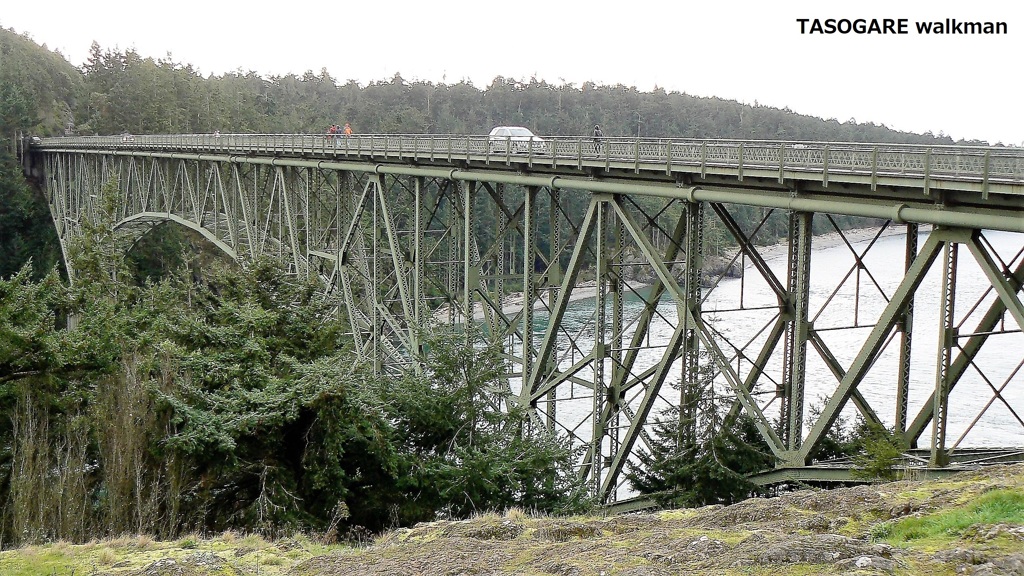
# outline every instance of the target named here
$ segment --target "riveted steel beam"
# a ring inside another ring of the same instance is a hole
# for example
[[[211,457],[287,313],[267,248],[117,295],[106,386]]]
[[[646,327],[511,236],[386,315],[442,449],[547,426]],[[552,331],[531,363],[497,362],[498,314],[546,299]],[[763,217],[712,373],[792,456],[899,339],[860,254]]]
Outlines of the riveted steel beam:
[[[829,429],[833,426],[841,410],[876,358],[890,332],[898,320],[907,303],[922,281],[944,242],[963,237],[963,233],[939,230],[932,232],[918,256],[899,285],[864,343],[837,389],[830,398],[810,430],[798,454],[804,461]]]
[[[802,440],[802,433],[806,371],[806,357],[810,326],[808,320],[811,254],[811,226],[813,214],[806,212],[796,212],[790,214],[790,244],[787,291],[791,295],[787,306],[791,320],[787,329],[786,344],[787,356],[784,380],[786,416],[787,426],[785,435],[788,451],[793,452],[800,447]]]
[[[696,430],[701,392],[702,387],[700,363],[701,359],[700,340],[696,333],[697,327],[693,320],[701,316],[701,288],[704,260],[704,202],[687,202],[685,206],[686,236],[683,300],[679,304],[686,312],[680,315],[680,323],[683,328],[683,337],[680,344],[683,363],[680,391],[679,430],[678,445],[688,445],[696,442]]]
[[[527,392],[537,384],[534,378],[538,378],[542,371],[536,368],[534,356],[534,315],[533,296],[536,291],[536,277],[532,257],[536,249],[535,202],[537,191],[536,187],[528,187],[525,195],[523,209],[523,254],[531,258],[528,264],[524,259],[522,285],[523,291],[522,328],[522,388],[521,405],[533,405],[528,399]],[[551,335],[551,338],[545,338],[542,348],[547,354],[541,353],[540,362],[548,362],[552,352],[550,348],[554,343],[553,335],[557,333],[554,326],[549,324],[546,335]]]
[[[547,177],[517,174],[504,171],[466,170],[442,168],[426,168],[402,164],[388,164],[248,156],[118,151],[108,150],[75,150],[79,154],[91,153],[110,155],[122,154],[238,163],[320,168],[463,180],[484,181],[611,193],[644,195],[777,208],[796,211],[829,213],[872,218],[887,218],[897,222],[909,222],[947,226],[1024,232],[1024,222],[1014,210],[1004,212],[941,206],[922,202],[914,204],[905,200],[889,204],[872,199],[853,199],[833,196],[793,198],[788,192],[711,186],[695,189],[690,193],[669,184],[615,182],[556,176]]]
[[[900,325],[900,346],[899,350],[897,391],[894,424],[894,428],[897,434],[902,434],[906,433],[911,376],[911,357],[913,334],[914,297],[911,296],[906,305]],[[905,271],[909,269],[917,254],[919,225],[908,223],[906,229]]]
[[[933,395],[933,410],[930,467],[945,467],[950,459],[946,450],[946,432],[948,421],[948,403],[951,381],[949,377],[952,349],[956,339],[955,312],[955,304],[958,252],[958,243],[950,241],[944,243],[943,254],[943,270],[940,287],[941,293],[939,316],[939,340],[936,365],[936,376],[935,391]]]

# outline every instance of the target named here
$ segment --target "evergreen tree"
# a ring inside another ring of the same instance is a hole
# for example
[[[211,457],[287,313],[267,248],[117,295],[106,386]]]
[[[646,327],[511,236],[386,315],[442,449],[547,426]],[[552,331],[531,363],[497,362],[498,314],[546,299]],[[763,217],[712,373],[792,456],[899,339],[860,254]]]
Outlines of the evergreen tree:
[[[651,450],[638,452],[638,462],[628,464],[627,478],[633,488],[642,494],[650,495],[663,507],[692,507],[710,504],[730,504],[760,493],[760,489],[746,478],[748,474],[770,468],[774,460],[751,419],[743,414],[731,425],[725,425],[723,416],[728,409],[727,398],[716,393],[713,380],[713,365],[705,358],[705,365],[700,369],[697,381],[684,383],[686,407],[672,406],[662,411],[654,428]]]
[[[410,374],[400,379],[381,378],[378,382],[383,409],[394,426],[395,442],[403,454],[397,472],[397,489],[404,495],[398,510],[401,525],[432,519],[439,515],[463,519],[474,512],[515,507],[561,514],[581,511],[589,505],[586,490],[574,472],[574,453],[566,442],[532,426],[527,412],[513,403],[508,390],[500,345],[481,340],[479,335],[453,334],[442,330],[429,335],[426,368],[421,374]]]

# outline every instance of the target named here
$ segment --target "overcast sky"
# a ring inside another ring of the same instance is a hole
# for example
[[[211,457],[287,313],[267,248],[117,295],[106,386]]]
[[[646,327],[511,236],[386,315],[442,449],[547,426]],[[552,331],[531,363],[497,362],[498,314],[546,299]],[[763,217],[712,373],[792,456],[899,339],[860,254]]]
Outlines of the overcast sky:
[[[1007,0],[904,2],[897,0],[820,1],[560,0],[467,1],[337,0],[332,2],[136,1],[19,1],[4,2],[0,23],[60,51],[76,66],[84,63],[92,40],[109,49],[133,48],[143,56],[166,57],[196,66],[204,75],[240,70],[270,75],[326,70],[340,82],[353,78],[363,84],[401,74],[404,78],[453,83],[465,78],[484,89],[495,76],[574,83],[625,84],[647,92],[656,86],[700,96],[714,96],[778,107],[826,118],[881,123],[900,130],[943,132],[954,137],[1024,145],[1024,2]],[[801,35],[797,18],[907,18],[912,29],[909,35]],[[913,22],[948,19],[1007,22],[1009,34],[1000,36],[918,35]]]

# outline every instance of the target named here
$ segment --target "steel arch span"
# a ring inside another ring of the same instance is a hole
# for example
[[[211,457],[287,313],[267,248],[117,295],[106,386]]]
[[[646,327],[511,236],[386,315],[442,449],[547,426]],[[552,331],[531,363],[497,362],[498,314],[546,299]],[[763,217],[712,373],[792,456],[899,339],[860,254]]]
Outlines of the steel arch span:
[[[25,164],[44,189],[63,246],[82,233],[82,223],[97,216],[100,190],[116,181],[115,219],[124,233],[137,236],[158,221],[171,221],[195,230],[236,260],[279,256],[294,275],[318,276],[346,313],[358,354],[381,371],[413,368],[423,349],[420,328],[436,322],[460,327],[470,321],[505,343],[510,401],[532,408],[535,423],[570,439],[583,450],[578,471],[604,503],[628,496],[624,471],[651,442],[655,424],[675,405],[685,434],[718,418],[696,409],[695,385],[703,385],[732,404],[724,418],[749,415],[778,464],[761,481],[849,479],[847,470],[819,463],[817,449],[852,414],[894,430],[912,447],[906,457],[924,470],[950,470],[986,458],[1013,458],[1024,444],[1024,152],[1016,149],[821,143],[608,139],[599,150],[583,138],[547,138],[545,148],[520,154],[494,150],[485,136],[367,135],[333,139],[304,135],[170,135],[154,136],[44,139],[28,148]],[[827,247],[815,232],[833,234]],[[848,232],[852,222],[873,229]]]

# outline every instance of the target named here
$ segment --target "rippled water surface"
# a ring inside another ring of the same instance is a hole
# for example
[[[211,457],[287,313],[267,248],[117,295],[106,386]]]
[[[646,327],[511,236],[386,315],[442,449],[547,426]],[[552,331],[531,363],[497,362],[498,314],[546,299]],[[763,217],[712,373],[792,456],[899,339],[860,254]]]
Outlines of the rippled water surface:
[[[905,236],[896,235],[879,238],[865,254],[869,241],[853,243],[853,251],[845,245],[814,249],[811,266],[810,317],[816,330],[844,370],[848,368],[904,274]],[[961,446],[1024,446],[1024,368],[1024,337],[1008,313],[1004,324],[996,327],[1017,332],[992,335],[951,394],[947,447],[959,441]],[[736,347],[749,357],[756,356],[777,313],[775,295],[749,264],[744,279],[726,279],[705,295],[705,317],[721,335],[716,339],[743,377],[750,368],[749,362],[735,360]],[[908,420],[912,421],[935,388],[938,347],[940,294],[939,281],[943,269],[941,252],[916,295]],[[961,346],[995,297],[989,283],[967,248],[960,246],[955,307]],[[887,426],[894,423],[899,339],[891,340],[858,388]],[[559,364],[564,370],[593,348],[594,298],[571,302],[562,325],[573,335],[579,349],[574,355],[568,336],[559,339]],[[558,389],[558,423],[581,438],[589,438],[593,400],[590,390],[581,386],[564,385]],[[637,370],[656,364],[676,324],[676,305],[667,296],[658,304],[661,317],[652,324],[648,344],[654,347],[639,354]],[[823,404],[823,399],[834,392],[838,381],[819,354],[808,347],[806,394],[808,407]],[[989,232],[984,235],[1004,262],[1020,261],[1024,235]],[[777,415],[778,401],[773,401],[775,384],[764,378],[756,395],[771,420]],[[642,302],[635,297],[626,300],[623,313],[628,322],[640,313]],[[784,286],[786,259],[783,255],[767,261]],[[769,363],[768,376],[781,380],[781,344],[773,361]],[[678,397],[678,392],[667,386],[654,413]],[[535,329],[538,346],[547,322],[546,314],[538,310]],[[670,382],[679,383],[680,364],[671,371]],[[864,267],[856,268],[854,252],[862,256]],[[919,445],[927,446],[930,434],[929,426]],[[848,406],[843,415],[853,417],[853,408]],[[580,372],[581,379],[591,377],[593,372]],[[922,233],[919,240],[922,246],[928,233]],[[715,380],[724,392],[724,379]],[[636,407],[638,398],[634,395],[631,404]],[[606,363],[606,380],[611,365]]]

